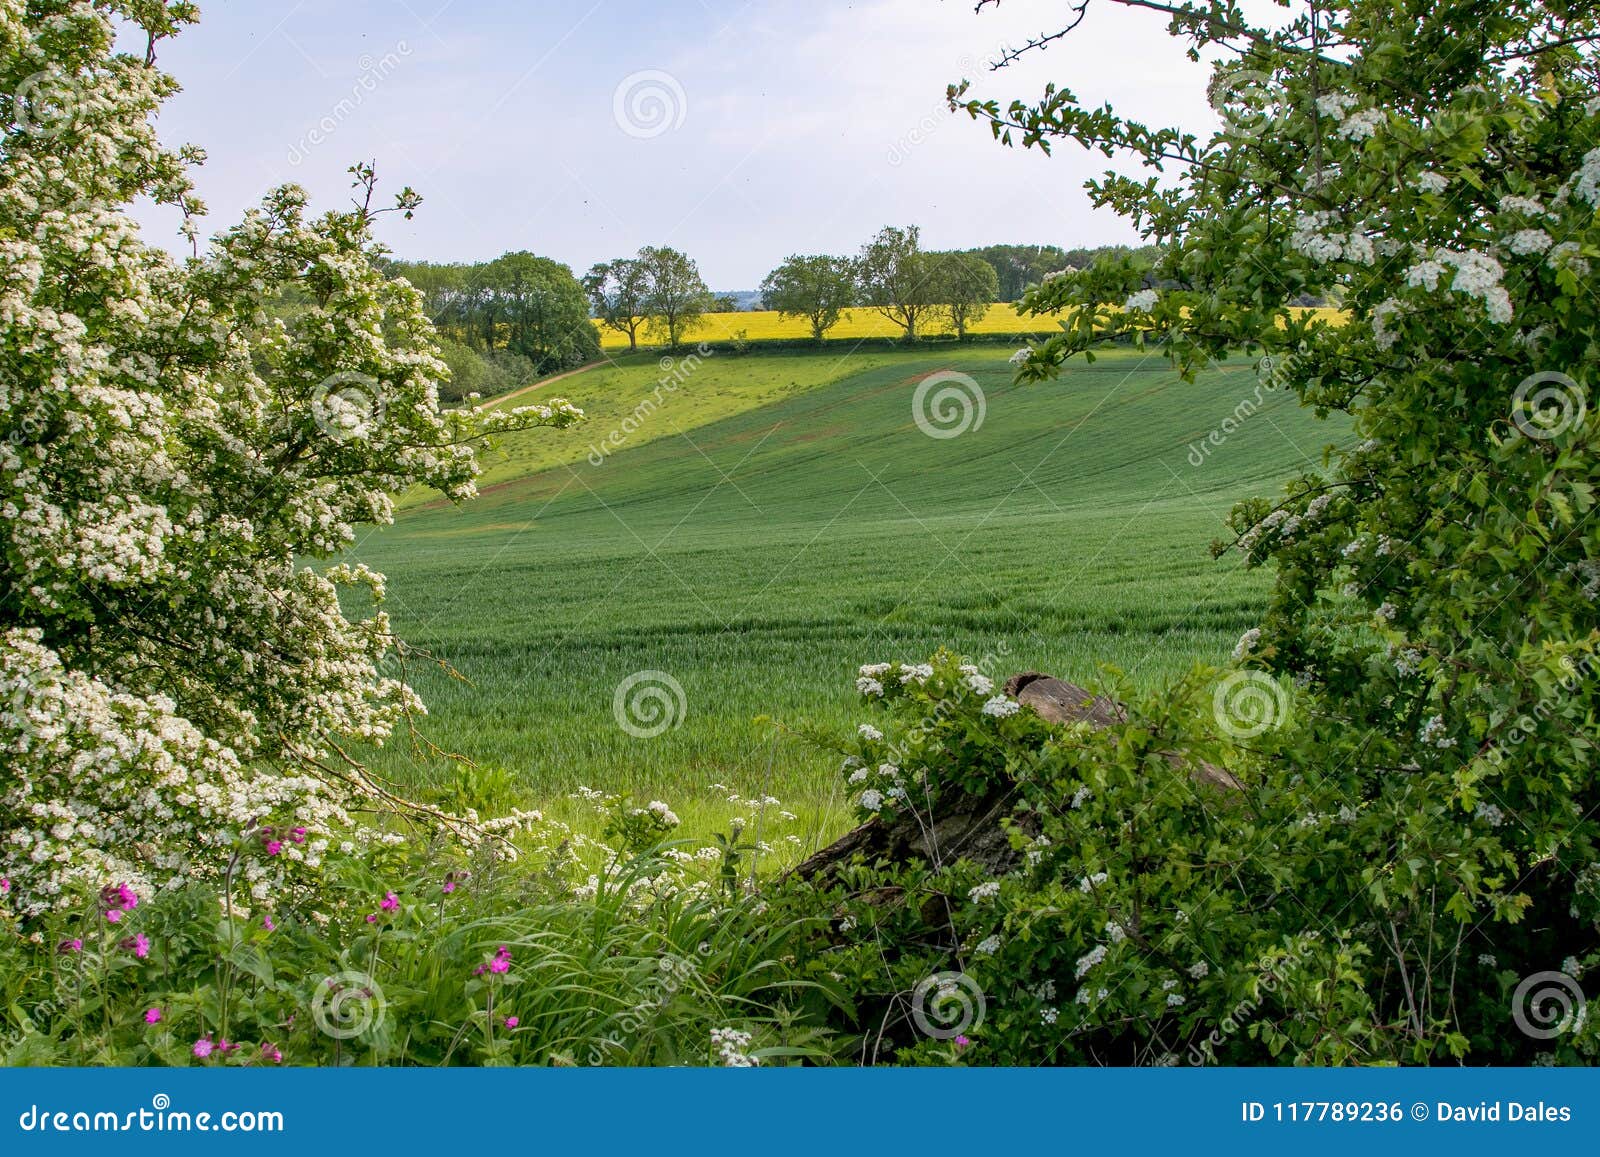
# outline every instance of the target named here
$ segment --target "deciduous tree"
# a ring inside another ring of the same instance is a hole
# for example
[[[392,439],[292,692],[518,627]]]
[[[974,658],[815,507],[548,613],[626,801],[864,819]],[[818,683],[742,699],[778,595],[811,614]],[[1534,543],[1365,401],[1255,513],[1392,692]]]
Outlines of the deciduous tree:
[[[630,352],[638,349],[638,334],[648,319],[649,273],[638,259],[619,258],[612,261],[593,265],[582,282],[589,298],[593,314],[602,324],[627,336]]]
[[[856,265],[861,300],[901,327],[907,340],[916,340],[919,327],[937,303],[937,269],[932,257],[920,249],[920,229],[915,225],[905,228],[886,226],[864,246]]]
[[[698,326],[711,301],[711,295],[693,260],[681,252],[669,247],[645,247],[639,251],[637,261],[645,276],[644,306],[652,324],[664,331],[669,348],[678,348],[684,335]]]
[[[788,258],[765,278],[760,288],[766,309],[776,310],[786,317],[804,318],[810,326],[813,338],[820,342],[856,299],[856,271],[853,262],[845,258],[823,255],[803,256],[795,255]]]

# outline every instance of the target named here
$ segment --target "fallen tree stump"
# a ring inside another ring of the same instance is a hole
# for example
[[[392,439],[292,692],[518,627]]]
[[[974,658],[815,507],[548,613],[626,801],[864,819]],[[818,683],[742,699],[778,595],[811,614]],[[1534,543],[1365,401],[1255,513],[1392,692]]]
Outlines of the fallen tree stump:
[[[866,861],[919,862],[941,865],[965,858],[998,877],[1017,868],[1021,855],[1012,848],[1001,821],[1014,816],[1020,829],[1037,835],[1037,820],[1030,812],[1016,813],[1011,804],[1016,785],[1006,783],[980,797],[957,792],[940,801],[937,813],[931,816],[903,808],[887,820],[876,815],[785,873],[806,880],[820,880],[860,856]],[[1128,721],[1128,711],[1122,704],[1060,679],[1037,672],[1025,672],[1013,676],[1004,684],[1004,692],[1051,724],[1070,725],[1084,722],[1099,729]],[[1166,756],[1174,768],[1187,769],[1194,781],[1222,791],[1240,791],[1238,780],[1226,770],[1173,751]]]

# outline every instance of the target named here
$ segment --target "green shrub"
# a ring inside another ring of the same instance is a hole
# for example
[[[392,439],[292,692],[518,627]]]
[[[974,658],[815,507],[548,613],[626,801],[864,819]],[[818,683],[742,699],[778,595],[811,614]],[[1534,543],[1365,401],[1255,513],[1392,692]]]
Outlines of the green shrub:
[[[839,747],[859,815],[890,823],[914,817],[935,853],[929,862],[854,864],[819,888],[798,884],[785,890],[784,903],[818,918],[799,967],[805,975],[838,977],[860,1015],[844,1026],[863,1035],[863,1058],[925,1063],[1056,1064],[1489,1063],[1593,1063],[1597,1035],[1580,1014],[1547,1041],[1510,1030],[1512,996],[1521,978],[1548,966],[1551,930],[1520,927],[1513,898],[1471,924],[1414,903],[1435,925],[1401,924],[1402,897],[1435,886],[1419,852],[1400,853],[1406,842],[1459,824],[1450,800],[1402,791],[1353,806],[1332,778],[1302,774],[1319,757],[1317,728],[1302,719],[1291,688],[1251,674],[1256,711],[1217,705],[1238,688],[1203,668],[1153,696],[1113,681],[1112,691],[1131,709],[1127,724],[1055,726],[999,693],[978,670],[943,652],[928,664],[864,666],[859,687],[886,714]],[[939,820],[961,796],[986,798],[1003,797],[1014,867],[993,878],[963,857],[962,844],[941,848]],[[1202,763],[1231,772],[1237,789],[1196,778]],[[1573,979],[1600,960],[1592,949],[1566,962]],[[1396,936],[1411,964],[1396,966]],[[1413,1004],[1428,1010],[1420,1025],[1410,1019]]]

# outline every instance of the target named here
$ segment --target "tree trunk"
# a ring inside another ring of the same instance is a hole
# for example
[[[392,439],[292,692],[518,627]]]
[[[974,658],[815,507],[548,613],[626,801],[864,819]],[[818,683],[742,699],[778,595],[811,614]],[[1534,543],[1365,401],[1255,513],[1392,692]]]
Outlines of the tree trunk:
[[[1025,833],[1038,834],[1036,813],[1014,810],[1015,783],[1005,783],[977,797],[957,792],[940,798],[931,810],[906,807],[886,819],[875,816],[790,870],[788,874],[821,883],[859,856],[869,863],[880,860],[896,863],[923,862],[937,867],[965,858],[997,877],[1017,868],[1021,855],[1013,849],[1002,822],[1009,817]],[[1099,729],[1128,721],[1127,708],[1114,701],[1041,673],[1027,672],[1012,676],[1004,686],[1005,692],[1048,722],[1065,726],[1083,722]],[[1227,793],[1241,790],[1238,782],[1228,771],[1174,752],[1166,757],[1175,768],[1186,769],[1196,782]]]

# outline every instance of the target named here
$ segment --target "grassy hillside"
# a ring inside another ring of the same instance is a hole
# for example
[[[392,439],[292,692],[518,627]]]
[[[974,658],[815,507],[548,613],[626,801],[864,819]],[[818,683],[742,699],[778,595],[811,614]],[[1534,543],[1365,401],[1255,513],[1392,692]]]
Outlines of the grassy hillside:
[[[725,354],[667,358],[645,353],[616,357],[612,363],[520,390],[504,399],[504,406],[528,405],[553,397],[564,397],[585,411],[587,422],[567,437],[553,438],[543,432],[508,435],[480,459],[485,469],[479,484],[486,487],[555,467],[584,461],[611,434],[619,435],[617,448],[637,447],[656,438],[673,437],[728,416],[759,407],[874,366],[915,360],[918,355],[890,353],[839,353],[751,358]],[[410,495],[407,505],[427,500],[427,494]]]
[[[773,399],[695,426],[664,427],[594,466],[583,459],[595,424],[529,445],[520,460],[548,467],[517,475],[502,462],[476,503],[415,509],[359,544],[358,556],[390,574],[391,611],[400,633],[452,663],[471,685],[423,672],[416,681],[433,711],[429,735],[483,764],[477,783],[522,799],[557,800],[579,783],[665,798],[685,814],[722,815],[717,783],[747,795],[770,791],[825,829],[838,799],[833,762],[752,723],[758,714],[846,726],[861,715],[851,686],[859,662],[924,656],[943,643],[974,655],[1001,654],[999,675],[1032,667],[1089,682],[1107,661],[1156,682],[1200,659],[1220,661],[1253,620],[1266,580],[1206,554],[1234,499],[1267,491],[1343,433],[1275,394],[1197,468],[1188,449],[1256,393],[1256,375],[1245,362],[1186,386],[1157,359],[1118,352],[1046,386],[1014,386],[1003,352],[959,352],[948,358],[899,354],[839,364],[828,356],[728,359],[710,398],[681,397],[704,413],[773,392]],[[972,374],[986,395],[983,424],[951,439],[928,438],[912,419],[912,393],[925,374],[950,367]],[[631,737],[613,720],[613,689],[639,670],[667,672],[682,685],[688,706],[682,725],[650,740]],[[437,776],[390,750],[384,765],[405,778]]]

